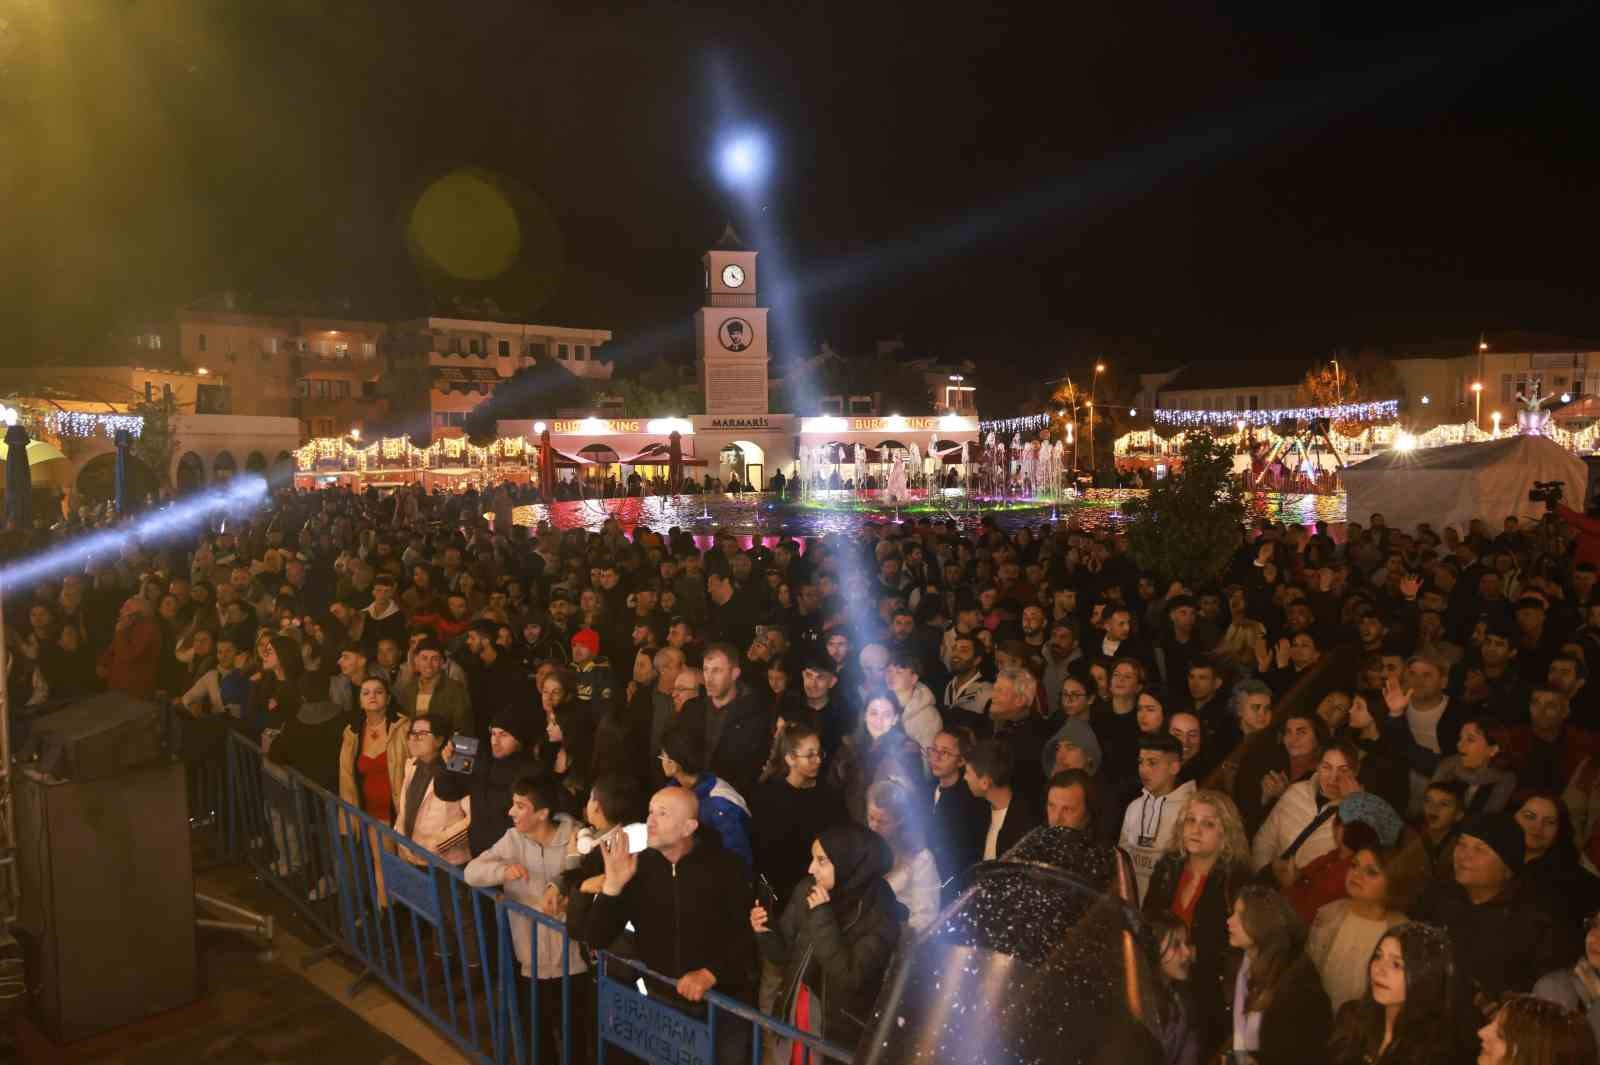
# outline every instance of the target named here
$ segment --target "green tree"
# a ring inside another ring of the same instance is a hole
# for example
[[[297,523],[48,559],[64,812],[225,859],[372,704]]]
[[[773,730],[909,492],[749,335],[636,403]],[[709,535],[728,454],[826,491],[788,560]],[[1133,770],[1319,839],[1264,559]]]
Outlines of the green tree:
[[[1132,518],[1127,534],[1131,553],[1140,566],[1165,577],[1198,584],[1218,579],[1240,542],[1245,511],[1238,481],[1233,476],[1233,451],[1205,430],[1191,430],[1184,439],[1181,467],[1156,483],[1145,499],[1125,502],[1122,510]]]
[[[132,454],[146,465],[155,475],[163,488],[170,487],[173,458],[180,447],[174,421],[178,411],[176,399],[169,393],[133,404],[129,412],[143,418],[143,425],[130,450]]]
[[[622,397],[623,411],[629,417],[653,417],[686,416],[703,413],[703,393],[693,379],[686,380],[676,365],[664,359],[659,360],[633,378],[609,382],[606,390]]]

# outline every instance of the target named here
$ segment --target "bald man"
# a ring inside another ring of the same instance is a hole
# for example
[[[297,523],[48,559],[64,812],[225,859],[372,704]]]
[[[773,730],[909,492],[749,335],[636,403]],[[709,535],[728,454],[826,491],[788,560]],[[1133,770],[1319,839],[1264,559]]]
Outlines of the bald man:
[[[647,850],[630,855],[620,832],[602,844],[605,872],[602,893],[595,898],[583,936],[596,949],[607,949],[632,922],[639,959],[649,968],[677,979],[676,992],[690,1003],[700,1003],[711,989],[753,1005],[756,967],[755,944],[748,917],[754,898],[745,863],[722,846],[718,833],[698,821],[699,800],[689,789],[673,786],[658,791],[649,802]],[[725,1061],[741,1061],[740,1052],[748,1049],[748,1031],[725,1012],[717,1018],[719,1057]]]

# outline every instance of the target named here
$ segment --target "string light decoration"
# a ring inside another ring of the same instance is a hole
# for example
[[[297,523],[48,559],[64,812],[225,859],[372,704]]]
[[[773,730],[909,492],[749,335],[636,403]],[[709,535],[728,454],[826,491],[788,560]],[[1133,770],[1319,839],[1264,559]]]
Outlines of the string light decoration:
[[[103,435],[110,438],[120,431],[126,431],[136,438],[142,433],[143,418],[138,415],[55,410],[48,412],[42,418],[43,425],[48,432],[63,438],[90,438]]]
[[[1050,427],[1052,417],[1049,413],[995,420],[979,420],[979,434],[986,434],[992,431],[1000,435],[1036,432]]]
[[[1152,415],[1155,424],[1179,427],[1208,427],[1237,430],[1237,423],[1242,420],[1248,426],[1261,427],[1275,426],[1282,418],[1293,418],[1303,421],[1322,418],[1341,423],[1357,423],[1391,421],[1399,417],[1399,400],[1382,400],[1370,402],[1268,410],[1177,410],[1156,408]]]

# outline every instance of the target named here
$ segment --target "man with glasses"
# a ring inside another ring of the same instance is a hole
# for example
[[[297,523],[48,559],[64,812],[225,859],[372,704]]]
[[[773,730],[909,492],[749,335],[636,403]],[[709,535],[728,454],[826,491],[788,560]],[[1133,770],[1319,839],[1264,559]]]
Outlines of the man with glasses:
[[[964,777],[967,760],[977,741],[969,729],[959,727],[940,731],[923,752],[934,780],[927,819],[929,826],[929,847],[937,865],[945,903],[954,896],[954,877],[979,860],[991,811],[987,803],[973,795]]]

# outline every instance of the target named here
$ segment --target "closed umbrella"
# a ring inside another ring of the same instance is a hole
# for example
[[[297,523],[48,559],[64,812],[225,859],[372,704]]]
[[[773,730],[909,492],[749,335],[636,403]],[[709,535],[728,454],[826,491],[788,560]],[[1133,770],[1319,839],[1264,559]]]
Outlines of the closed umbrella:
[[[547,503],[554,500],[555,488],[555,469],[554,456],[549,429],[545,429],[541,434],[540,439],[539,474],[539,483],[541,496]]]
[[[669,489],[671,494],[676,494],[680,492],[683,480],[683,456],[681,436],[680,431],[674,430],[669,435],[668,441]]]
[[[20,425],[12,425],[6,431],[4,440],[7,446],[6,463],[6,510],[8,521],[20,529],[31,526],[31,476],[27,450],[29,439],[26,429]]]

